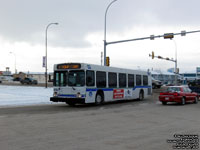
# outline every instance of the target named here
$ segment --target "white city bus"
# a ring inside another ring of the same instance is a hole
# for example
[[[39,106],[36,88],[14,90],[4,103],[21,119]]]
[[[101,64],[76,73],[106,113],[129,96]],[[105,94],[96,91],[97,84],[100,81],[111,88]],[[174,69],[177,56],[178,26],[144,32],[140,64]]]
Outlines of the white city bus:
[[[145,98],[152,93],[152,89],[151,76],[149,72],[138,70],[134,70],[117,68],[104,66],[96,65],[81,63],[65,63],[61,64],[54,64],[54,92],[53,97],[50,98],[50,101],[55,102],[64,102],[70,105],[75,105],[76,103],[80,103],[84,104],[89,103],[101,104],[105,102],[109,102],[113,101],[124,100],[140,99],[141,100]]]

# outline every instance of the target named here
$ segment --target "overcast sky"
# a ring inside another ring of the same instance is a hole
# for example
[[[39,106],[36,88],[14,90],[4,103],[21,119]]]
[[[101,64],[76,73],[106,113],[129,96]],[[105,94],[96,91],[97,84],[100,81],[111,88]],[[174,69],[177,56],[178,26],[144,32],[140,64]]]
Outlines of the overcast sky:
[[[101,64],[101,52],[103,52],[104,26],[104,17],[106,8],[112,0],[19,0],[0,0],[0,16],[1,20],[0,27],[0,70],[5,70],[6,67],[10,67],[10,71],[14,72],[16,57],[16,63],[17,71],[32,72],[43,72],[42,63],[42,58],[45,54],[45,29],[48,24],[57,21],[60,25],[51,25],[48,30],[48,71],[53,72],[53,64],[67,62],[81,62],[95,64]],[[172,32],[176,33],[185,30],[187,31],[200,30],[199,8],[200,4],[200,0],[117,0],[109,9],[107,19],[107,41],[123,40],[144,37],[152,35],[160,35]],[[164,60],[152,59],[148,56],[153,50],[156,55],[160,55],[164,57],[175,58],[175,42],[177,46],[178,60],[178,68],[180,68],[180,72],[195,72],[196,68],[200,66],[200,32],[193,34],[189,34],[183,37],[179,36],[175,36],[174,40],[167,40],[162,38],[153,40],[145,40],[112,45],[107,45],[107,54],[110,58],[111,66],[117,67],[148,69],[159,69],[164,70],[174,67],[174,63]]]

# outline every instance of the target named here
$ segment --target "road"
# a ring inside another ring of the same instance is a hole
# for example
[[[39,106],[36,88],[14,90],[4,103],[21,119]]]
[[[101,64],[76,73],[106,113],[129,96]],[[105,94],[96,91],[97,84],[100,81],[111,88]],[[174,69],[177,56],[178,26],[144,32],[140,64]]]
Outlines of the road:
[[[32,106],[20,107],[0,108],[0,146],[2,150],[172,150],[172,143],[167,143],[167,139],[174,139],[174,134],[188,135],[199,135],[200,131],[200,103],[196,104],[187,104],[183,106],[175,104],[164,106],[157,101],[158,93],[154,92],[152,96],[142,101],[134,100],[134,101],[111,103],[100,106],[84,105],[79,105],[75,107],[70,107],[64,104],[51,104]]]

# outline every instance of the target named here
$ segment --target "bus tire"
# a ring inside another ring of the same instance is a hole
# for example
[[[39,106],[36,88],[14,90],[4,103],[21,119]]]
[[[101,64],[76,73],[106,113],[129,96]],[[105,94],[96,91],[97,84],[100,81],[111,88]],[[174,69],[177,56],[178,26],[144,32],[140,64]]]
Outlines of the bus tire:
[[[139,94],[139,100],[143,100],[144,98],[144,93],[142,89]]]
[[[99,105],[103,103],[103,94],[99,93],[96,94],[95,103],[97,105]]]

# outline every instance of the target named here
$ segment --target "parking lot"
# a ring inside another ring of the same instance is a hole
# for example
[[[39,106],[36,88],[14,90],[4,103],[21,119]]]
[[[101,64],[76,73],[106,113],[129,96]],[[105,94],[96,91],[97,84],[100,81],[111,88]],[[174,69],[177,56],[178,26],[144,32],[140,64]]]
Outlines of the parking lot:
[[[137,100],[125,102],[109,103],[101,106],[85,105],[79,105],[75,107],[70,107],[65,104],[48,104],[32,106],[0,108],[0,144],[2,150],[36,150],[40,149],[45,150],[96,150],[94,149],[109,150],[169,150],[173,149],[173,143],[166,142],[169,140],[173,140],[175,135],[199,135],[200,131],[200,103],[196,104],[187,104],[183,106],[178,104],[162,105],[158,100],[158,90],[155,90],[152,96],[142,101]]]

